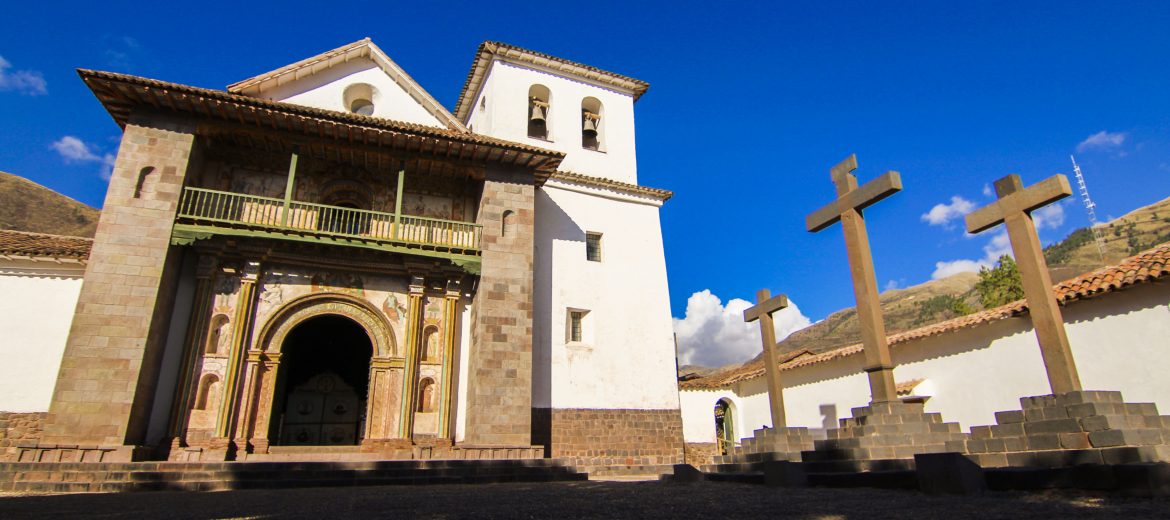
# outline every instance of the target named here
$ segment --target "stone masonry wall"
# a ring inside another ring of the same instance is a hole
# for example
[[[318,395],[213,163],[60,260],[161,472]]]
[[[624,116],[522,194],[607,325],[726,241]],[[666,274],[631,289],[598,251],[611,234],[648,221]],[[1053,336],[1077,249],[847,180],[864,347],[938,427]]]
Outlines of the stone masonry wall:
[[[35,443],[41,438],[44,422],[48,414],[44,412],[21,413],[11,412],[0,412],[0,461],[15,461],[17,456],[15,448],[18,444]]]
[[[70,332],[42,441],[49,444],[119,446],[140,443],[145,433],[170,311],[170,296],[179,256],[170,245],[171,230],[194,141],[193,128],[149,115],[135,114],[126,126],[108,190]]]
[[[704,465],[712,464],[716,456],[719,455],[719,448],[718,443],[693,443],[689,442],[685,444],[685,463],[697,467]]]
[[[526,446],[531,444],[532,349],[533,323],[534,186],[531,173],[487,170],[476,221],[482,225],[482,271],[473,303],[467,417],[464,443],[472,445],[499,445]],[[512,211],[507,237],[502,234],[502,217],[505,211]]]
[[[578,466],[619,466],[677,464],[683,461],[684,451],[680,410],[586,409],[552,409],[551,414],[551,457],[563,458]]]

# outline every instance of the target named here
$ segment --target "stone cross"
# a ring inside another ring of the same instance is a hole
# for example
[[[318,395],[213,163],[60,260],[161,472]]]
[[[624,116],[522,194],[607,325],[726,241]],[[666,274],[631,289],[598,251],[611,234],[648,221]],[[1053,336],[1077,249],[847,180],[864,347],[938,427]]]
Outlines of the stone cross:
[[[868,375],[873,403],[897,400],[891,359],[880,304],[870,248],[862,210],[902,189],[900,174],[893,170],[859,187],[853,171],[857,168],[856,155],[851,155],[831,169],[831,177],[836,187],[838,199],[806,217],[807,230],[811,232],[820,231],[839,221],[843,227],[857,306],[865,359],[865,370]]]
[[[966,215],[966,225],[969,233],[977,233],[1005,222],[1020,275],[1027,303],[1053,394],[1061,394],[1081,390],[1081,385],[1064,327],[1062,316],[1053,292],[1051,280],[1038,236],[1030,212],[1073,194],[1066,176],[1056,175],[1027,188],[1023,187],[1020,176],[1014,174],[997,180],[995,184],[998,201]]]
[[[786,422],[782,390],[776,353],[776,342],[774,324],[772,313],[788,307],[788,301],[786,296],[782,294],[772,297],[768,289],[761,289],[756,296],[757,305],[744,310],[744,322],[760,321],[760,325],[767,379],[767,385],[773,429],[786,428]]]

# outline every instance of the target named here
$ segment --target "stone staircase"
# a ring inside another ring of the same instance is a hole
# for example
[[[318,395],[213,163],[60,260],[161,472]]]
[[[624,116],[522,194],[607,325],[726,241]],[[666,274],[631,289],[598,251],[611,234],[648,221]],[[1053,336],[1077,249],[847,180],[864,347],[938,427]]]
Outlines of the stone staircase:
[[[752,437],[743,439],[741,445],[733,447],[727,455],[720,455],[715,457],[715,464],[751,463],[778,460],[788,460],[797,461],[801,460],[801,452],[813,449],[813,440],[807,427],[787,427],[785,428],[763,428],[755,430]]]
[[[802,452],[801,457],[808,473],[823,473],[869,471],[901,471],[914,469],[914,455],[919,454],[948,452],[948,443],[962,443],[967,437],[958,423],[944,423],[940,414],[924,412],[922,403],[895,402],[876,403],[852,409],[853,417],[840,420],[841,428],[827,430],[827,439],[815,441],[813,450]]]
[[[67,493],[157,491],[222,491],[226,490],[414,484],[524,482],[540,482],[586,480],[589,476],[552,459],[522,460],[438,460],[315,462],[230,462],[208,463],[152,462],[123,463],[0,463],[0,492]]]
[[[1062,467],[1089,464],[1161,463],[1170,462],[1170,416],[1160,415],[1154,403],[1126,403],[1119,391],[1078,391],[1060,395],[1046,395],[1020,398],[1022,410],[996,412],[996,425],[972,427],[970,437],[963,443],[950,443],[948,451],[965,452],[982,467]]]

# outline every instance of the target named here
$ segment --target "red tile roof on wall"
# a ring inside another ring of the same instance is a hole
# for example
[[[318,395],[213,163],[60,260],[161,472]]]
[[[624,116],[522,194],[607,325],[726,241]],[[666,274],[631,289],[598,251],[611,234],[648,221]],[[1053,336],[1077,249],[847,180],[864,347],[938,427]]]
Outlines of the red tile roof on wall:
[[[1108,266],[1056,284],[1053,288],[1057,301],[1062,305],[1125,289],[1134,285],[1160,280],[1170,274],[1170,242],[1132,256],[1113,266]],[[888,342],[892,347],[898,344],[964,329],[987,323],[1025,314],[1028,308],[1025,300],[1018,300],[1002,306],[888,336]],[[740,382],[764,376],[764,366],[762,361],[755,361],[733,369],[680,383],[679,388],[696,390],[722,388]],[[855,344],[810,356],[805,356],[779,363],[781,371],[825,362],[862,353],[862,344]]]
[[[0,230],[0,257],[18,257],[68,259],[84,261],[88,258],[93,239],[81,237],[65,236],[9,230]]]

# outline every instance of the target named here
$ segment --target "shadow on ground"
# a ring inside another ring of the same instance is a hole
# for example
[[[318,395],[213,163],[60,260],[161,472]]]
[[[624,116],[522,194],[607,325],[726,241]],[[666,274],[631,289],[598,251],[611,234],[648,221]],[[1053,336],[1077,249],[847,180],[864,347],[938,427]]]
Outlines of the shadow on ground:
[[[1134,499],[1061,493],[1033,494],[992,492],[976,497],[930,496],[918,492],[866,489],[789,488],[777,489],[753,485],[704,482],[686,485],[651,482],[587,482],[362,487],[232,491],[212,493],[170,492],[36,496],[0,496],[0,518],[234,518],[308,518],[341,517],[349,519],[405,517],[412,518],[748,518],[779,517],[841,519],[918,518],[977,519],[1006,518],[1166,518],[1170,513],[1170,499]]]

